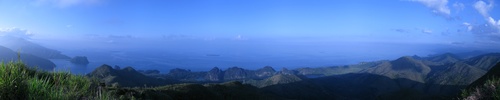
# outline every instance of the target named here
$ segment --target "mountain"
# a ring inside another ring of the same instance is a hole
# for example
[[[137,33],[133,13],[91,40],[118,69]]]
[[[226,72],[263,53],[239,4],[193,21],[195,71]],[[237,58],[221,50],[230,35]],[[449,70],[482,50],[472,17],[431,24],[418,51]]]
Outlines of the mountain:
[[[449,53],[444,53],[444,54],[433,56],[428,57],[424,58],[422,58],[428,62],[424,62],[432,65],[441,65],[449,63],[453,63],[456,62],[461,61],[463,60],[459,57],[453,54]]]
[[[273,76],[275,73],[276,75],[276,71],[270,66],[265,66],[264,68],[258,69],[255,71],[255,74],[256,78],[265,78]]]
[[[217,67],[212,68],[210,71],[208,71],[205,77],[206,80],[211,81],[216,81],[216,82],[224,80],[223,79],[223,74],[224,74],[222,70],[221,70]]]
[[[237,67],[231,67],[224,71],[224,80],[238,80],[245,79],[251,77],[251,72],[247,72],[245,69]]]
[[[496,78],[500,78],[500,63],[498,63],[490,69],[487,73],[483,75],[479,78],[470,84],[467,88],[469,89],[480,86],[486,83],[488,80]]]
[[[455,63],[451,63],[446,65],[433,67],[433,68],[430,74],[428,75],[426,80],[431,83],[437,84],[452,85],[467,85],[469,84],[483,75],[487,71],[480,69],[480,68],[469,65],[463,62],[457,62]]]
[[[82,56],[77,56],[73,57],[70,61],[72,63],[76,64],[85,65],[89,64],[89,62],[87,58],[88,57]]]
[[[49,70],[47,71],[53,70],[56,66],[54,63],[49,60],[44,58],[38,57],[34,55],[22,53],[19,56],[24,63],[30,67],[34,68],[35,67],[42,70]],[[10,49],[2,46],[0,46],[0,60],[6,62],[13,61],[17,61],[18,59],[18,54]]]
[[[477,79],[486,74],[485,68],[491,68],[491,71],[497,70],[499,68],[489,66],[494,62],[498,62],[500,55],[494,54],[487,54],[465,59],[458,58],[452,54],[444,54],[429,57],[405,56],[391,61],[387,60],[372,62],[365,62],[353,65],[338,66],[315,68],[301,68],[294,70],[289,70],[285,68],[277,72],[272,67],[268,66],[255,70],[249,70],[237,67],[233,67],[223,70],[216,67],[207,72],[192,72],[189,70],[177,68],[170,71],[166,76],[159,78],[152,78],[143,75],[134,71],[132,68],[124,68],[125,72],[114,72],[122,70],[110,70],[106,73],[129,73],[125,75],[110,74],[105,77],[101,77],[107,84],[122,83],[134,84],[136,86],[148,83],[131,83],[134,82],[166,82],[158,80],[172,79],[176,79],[182,82],[192,82],[196,83],[215,82],[241,81],[218,84],[178,84],[140,90],[134,89],[117,89],[117,93],[124,96],[132,96],[144,99],[164,98],[179,99],[278,99],[304,100],[302,99],[346,99],[369,100],[381,99],[384,100],[402,100],[415,99],[419,100],[440,99],[454,99],[469,83],[476,84],[482,84],[472,82]],[[127,75],[142,75],[141,77],[125,76]],[[494,74],[498,72],[489,72],[485,75]],[[102,68],[106,70],[111,69],[110,66]],[[114,78],[113,82],[106,81]],[[128,77],[120,79],[117,77]]]
[[[473,66],[477,67],[484,70],[488,70],[497,63],[500,62],[500,53],[488,53],[490,54],[485,54],[470,58],[471,59],[468,59],[466,63]]]
[[[225,70],[222,70],[217,67],[212,68],[210,71],[206,72],[191,72],[190,70],[177,68],[173,69],[171,69],[169,73],[160,75],[147,75],[149,76],[158,77],[162,77],[170,79],[174,79],[185,82],[220,82],[236,80],[257,79],[264,79],[272,76],[276,74],[277,73],[273,68],[269,66],[268,66],[263,67],[263,68],[255,70],[249,70],[237,67],[232,67]]]
[[[176,69],[171,69],[167,75],[164,75],[165,78],[170,79],[174,79],[186,82],[190,82],[203,81],[207,81],[204,78],[207,73],[208,72],[192,72],[189,70],[178,68],[174,68]]]
[[[99,81],[104,83],[108,85],[117,85],[125,87],[133,87],[154,86],[159,86],[168,84],[175,83],[175,81],[171,80],[162,79],[149,77],[142,74],[138,72],[134,69],[131,67],[127,67],[120,70],[114,69],[110,66],[105,64],[95,69],[94,71],[87,75],[89,77],[99,79]]]
[[[261,80],[247,80],[243,83],[248,84],[250,84],[254,86],[259,87],[259,88],[274,85],[283,84],[295,82],[304,80],[298,76],[297,76],[293,74],[282,74],[280,73],[268,78]]]
[[[282,70],[278,72],[279,74],[290,75],[296,75],[296,72],[293,70],[289,70],[286,68],[282,68]]]
[[[40,45],[27,40],[22,38],[11,37],[7,36],[0,36],[0,46],[4,46],[12,50],[18,50],[25,54],[32,54],[32,55],[47,59],[70,59],[70,57],[62,54],[61,53],[60,51],[55,50],[44,47]]]
[[[500,91],[498,88],[500,85],[500,63],[498,63],[490,69],[486,74],[482,76],[478,79],[473,82],[463,91],[461,95],[462,99],[467,100],[495,100],[500,99],[499,95]]]
[[[403,78],[415,81],[424,83],[425,78],[427,74],[431,71],[431,68],[423,63],[422,61],[415,59],[409,56],[405,56],[393,61],[387,62],[382,63],[372,68],[369,68],[361,72],[376,74],[384,76],[386,76],[392,79]]]

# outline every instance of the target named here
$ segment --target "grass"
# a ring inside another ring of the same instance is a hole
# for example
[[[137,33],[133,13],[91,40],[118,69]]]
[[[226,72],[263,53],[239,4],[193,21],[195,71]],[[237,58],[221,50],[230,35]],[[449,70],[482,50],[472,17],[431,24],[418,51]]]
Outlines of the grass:
[[[470,90],[463,90],[461,94],[462,100],[500,100],[500,78],[497,78],[493,77],[486,81],[486,83],[481,86],[479,86]]]
[[[58,100],[65,99],[113,99],[109,96],[96,94],[97,90],[95,83],[98,83],[84,76],[78,75],[73,75],[67,72],[49,72],[39,71],[35,69],[30,68],[21,61],[13,62],[12,61],[7,63],[3,62],[0,63],[0,100],[23,100],[28,99],[32,100],[37,99]],[[102,93],[106,95],[106,92]]]

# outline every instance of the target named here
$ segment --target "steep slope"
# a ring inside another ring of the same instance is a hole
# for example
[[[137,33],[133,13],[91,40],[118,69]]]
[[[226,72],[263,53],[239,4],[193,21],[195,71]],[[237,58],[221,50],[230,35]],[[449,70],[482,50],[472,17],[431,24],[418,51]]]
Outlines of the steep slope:
[[[423,62],[426,63],[428,65],[441,65],[445,64],[452,63],[460,61],[461,61],[463,60],[459,57],[453,54],[450,53],[446,53],[444,54],[428,57],[422,59],[427,60]]]
[[[426,80],[430,83],[436,84],[449,85],[467,85],[469,84],[483,75],[483,74],[487,72],[477,67],[474,67],[467,64],[463,62],[455,62],[457,63],[452,63],[442,66],[434,66],[436,67],[440,67],[444,68],[440,70],[436,69],[433,69],[429,75],[428,75]]]
[[[259,87],[259,88],[274,85],[283,84],[295,82],[302,81],[303,79],[295,75],[291,74],[277,74],[273,76],[262,80],[250,80],[243,82],[246,84],[250,84],[254,86]]]
[[[419,60],[413,59],[412,57],[406,56],[393,61],[387,62],[382,63],[372,68],[367,69],[361,72],[376,74],[386,76],[392,78],[392,79],[403,78],[419,82],[425,83],[425,78],[427,74],[431,71],[430,67],[426,65]]]
[[[210,71],[208,71],[205,77],[205,80],[210,81],[222,81],[223,79],[223,74],[224,74],[222,70],[221,70],[217,67],[212,68]]]
[[[134,87],[153,86],[157,86],[164,85],[176,82],[172,80],[170,80],[158,79],[146,76],[138,72],[134,69],[131,67],[127,67],[120,70],[117,70],[110,67],[112,66],[106,65],[102,65],[86,76],[93,78],[96,78],[108,85],[113,85],[118,84],[119,86],[128,87]]]
[[[237,67],[232,67],[224,71],[224,80],[239,80],[249,78],[251,77],[251,73],[253,72],[247,72],[245,69]]]
[[[22,38],[18,38],[5,36],[0,36],[0,45],[16,51],[20,49],[21,53],[30,54],[47,59],[70,59],[70,57],[62,54],[61,53],[60,51],[55,50],[47,48],[35,43],[29,41]]]
[[[477,67],[484,70],[488,70],[497,63],[500,62],[500,53],[488,53],[490,54],[485,54],[470,58],[469,60],[468,58],[467,64],[471,65],[475,67]]]
[[[487,73],[472,83],[462,92],[461,97],[464,100],[496,100],[500,99],[500,89],[497,87],[500,87],[500,63],[498,63],[490,69]]]
[[[254,78],[260,78],[260,79],[269,77],[273,76],[276,72],[271,66],[265,66],[264,68],[258,69],[255,71],[255,75],[256,77]]]
[[[468,86],[469,89],[472,88],[485,84],[487,80],[494,78],[500,78],[500,63],[498,63],[490,69],[487,73],[483,75],[479,78],[473,82]]]
[[[54,63],[47,59],[35,56],[34,55],[21,53],[20,55],[21,59],[24,63],[30,67],[35,67],[42,70],[53,70],[56,66]],[[6,62],[10,61],[14,61],[18,60],[18,56],[17,53],[8,48],[1,46],[0,47],[0,61],[6,61]]]

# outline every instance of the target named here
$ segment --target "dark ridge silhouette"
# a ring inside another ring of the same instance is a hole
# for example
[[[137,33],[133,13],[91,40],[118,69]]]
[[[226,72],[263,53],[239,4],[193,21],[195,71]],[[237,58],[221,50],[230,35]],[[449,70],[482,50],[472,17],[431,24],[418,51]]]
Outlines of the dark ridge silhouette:
[[[388,77],[379,75],[364,73],[359,74],[348,74],[331,76],[306,80],[284,84],[273,85],[261,88],[262,89],[287,99],[308,100],[313,99],[317,100],[326,99],[352,99],[373,100],[377,99],[386,100],[398,100],[419,99],[423,99],[427,100],[432,99],[452,99],[464,86],[447,85],[431,84],[427,84],[406,79],[398,78],[400,79],[392,79]]]

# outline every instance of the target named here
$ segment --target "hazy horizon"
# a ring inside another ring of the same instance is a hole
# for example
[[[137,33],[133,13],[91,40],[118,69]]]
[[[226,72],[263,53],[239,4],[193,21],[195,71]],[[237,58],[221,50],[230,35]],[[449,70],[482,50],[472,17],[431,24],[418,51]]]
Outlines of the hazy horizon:
[[[248,69],[255,69],[267,66],[272,66],[277,70],[282,68],[319,67],[353,64],[365,61],[390,60],[403,56],[410,56],[414,55],[423,56],[448,52],[455,53],[475,51],[493,52],[500,51],[500,16],[498,2],[493,0],[478,0],[474,1],[460,0],[355,0],[320,0],[316,1],[296,0],[225,0],[219,1],[197,0],[166,0],[145,2],[137,1],[95,0],[0,0],[0,10],[3,14],[0,18],[0,36],[10,36],[23,38],[46,47],[57,50],[69,56],[88,56],[91,63],[88,67],[94,68],[101,64],[118,65],[122,67],[131,66],[141,69],[158,69],[164,73],[173,68],[190,69],[194,71],[205,71],[214,67],[225,68],[236,66]]]

